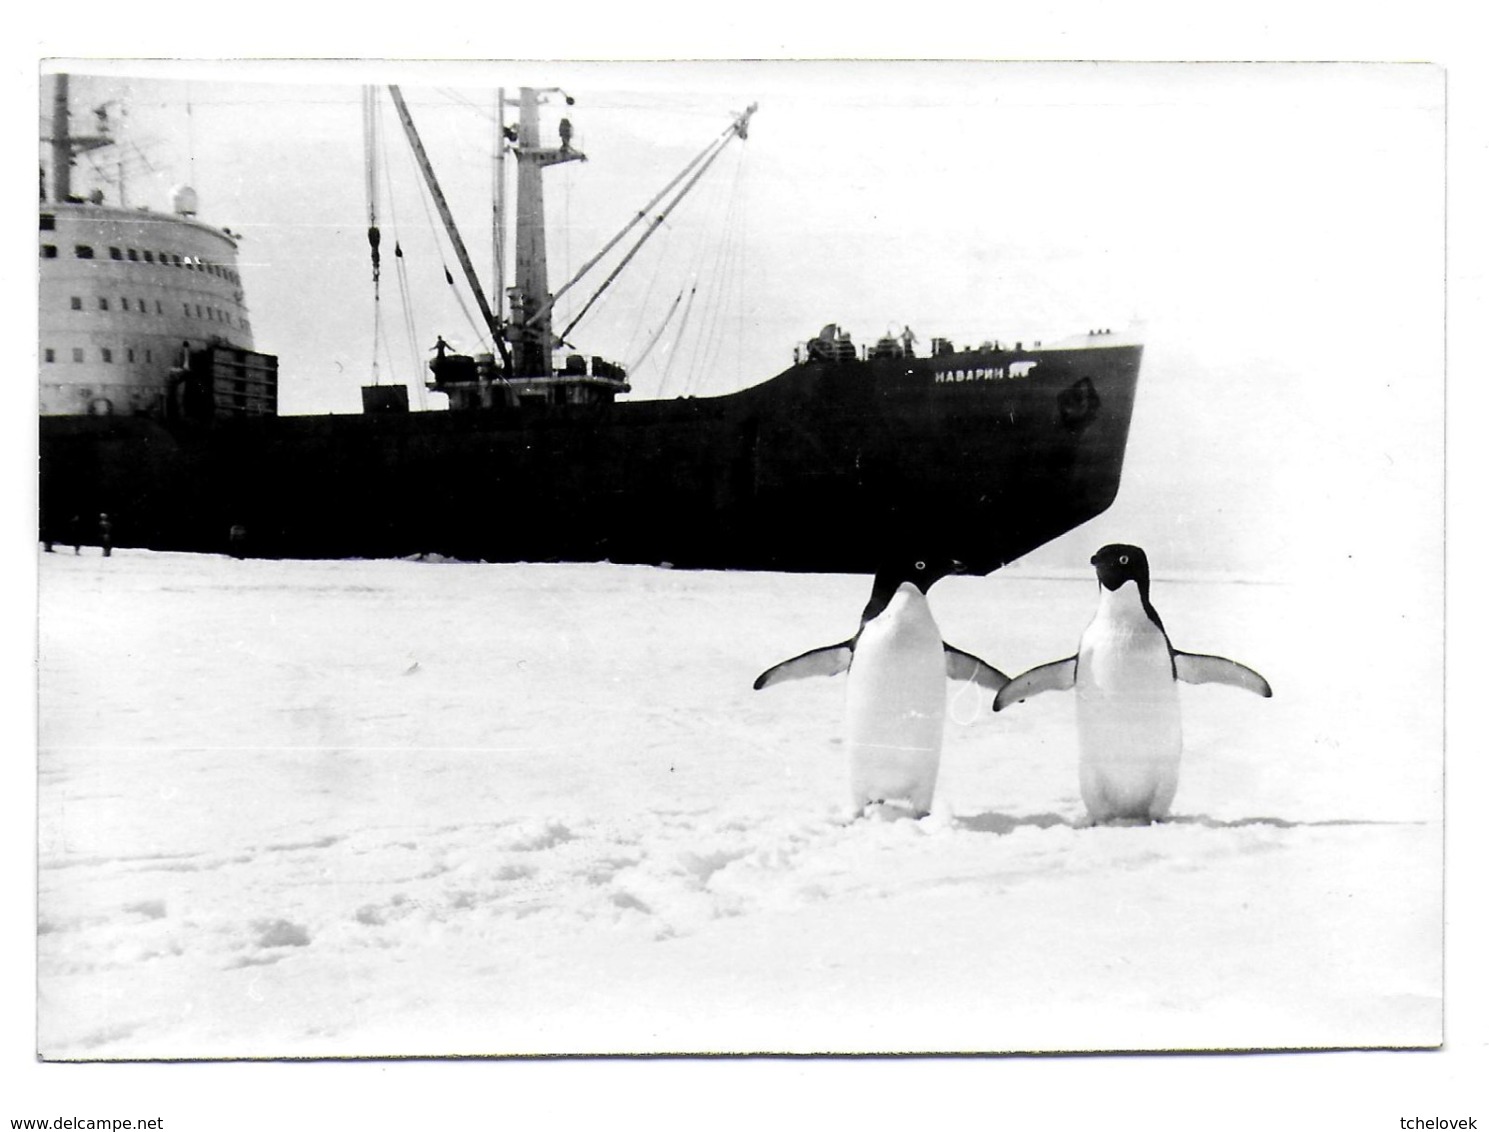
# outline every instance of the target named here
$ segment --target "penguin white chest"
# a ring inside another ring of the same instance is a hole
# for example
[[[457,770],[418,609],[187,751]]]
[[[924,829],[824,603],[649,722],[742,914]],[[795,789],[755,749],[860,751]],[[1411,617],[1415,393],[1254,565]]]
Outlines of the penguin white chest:
[[[882,612],[863,626],[856,644],[847,686],[847,735],[853,803],[859,808],[878,801],[904,802],[919,813],[929,813],[939,765],[946,703],[946,664],[942,638],[924,595],[911,583],[903,583]]]
[[[1103,593],[1097,614],[1082,638],[1076,673],[1077,719],[1081,753],[1080,772],[1082,796],[1093,818],[1099,821],[1113,818],[1152,819],[1166,814],[1177,787],[1182,738],[1178,696],[1169,646],[1163,631],[1148,616],[1134,582]]]

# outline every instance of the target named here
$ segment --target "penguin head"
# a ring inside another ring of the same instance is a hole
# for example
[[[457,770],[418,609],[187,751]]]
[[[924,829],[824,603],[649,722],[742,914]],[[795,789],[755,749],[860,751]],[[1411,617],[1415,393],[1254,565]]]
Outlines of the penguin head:
[[[902,583],[910,582],[924,593],[928,591],[934,583],[949,575],[964,572],[965,568],[961,562],[947,555],[924,554],[917,556],[899,556],[886,560],[876,574],[875,590],[883,589],[892,594]]]
[[[884,559],[875,576],[871,596],[862,616],[866,622],[884,610],[901,586],[906,583],[913,585],[924,595],[935,582],[950,574],[965,572],[965,565],[947,555],[923,554],[919,556],[897,555]]]
[[[1090,560],[1096,571],[1099,583],[1106,590],[1115,591],[1129,581],[1135,581],[1142,596],[1146,599],[1149,587],[1149,565],[1144,551],[1139,547],[1127,544],[1111,544],[1101,548]]]

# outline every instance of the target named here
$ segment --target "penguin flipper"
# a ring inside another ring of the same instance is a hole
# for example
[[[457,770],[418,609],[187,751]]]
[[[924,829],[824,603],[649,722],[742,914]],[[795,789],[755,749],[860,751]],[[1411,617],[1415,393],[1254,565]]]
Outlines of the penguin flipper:
[[[1258,673],[1246,666],[1223,657],[1188,653],[1174,650],[1173,657],[1177,679],[1193,684],[1212,683],[1229,684],[1265,697],[1271,697],[1273,693],[1269,683]]]
[[[993,711],[1000,711],[1010,705],[1046,691],[1061,691],[1073,689],[1075,683],[1077,658],[1073,656],[1068,658],[1036,667],[1010,680],[998,693],[994,701]]]
[[[817,676],[832,676],[844,671],[848,668],[852,658],[852,641],[845,641],[840,643],[811,650],[780,663],[764,671],[756,679],[753,686],[756,691],[781,682]]]
[[[1009,682],[1009,678],[1002,672],[978,657],[943,642],[948,678],[976,684],[996,692]]]

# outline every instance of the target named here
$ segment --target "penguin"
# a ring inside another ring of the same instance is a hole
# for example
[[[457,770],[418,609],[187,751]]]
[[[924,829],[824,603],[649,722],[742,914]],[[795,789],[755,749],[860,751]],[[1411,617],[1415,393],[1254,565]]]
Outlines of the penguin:
[[[995,692],[1007,683],[1007,676],[985,661],[944,642],[925,595],[935,581],[961,568],[957,562],[920,559],[894,563],[878,571],[857,632],[850,640],[808,651],[765,670],[753,683],[757,691],[792,679],[848,673],[846,715],[850,795],[856,816],[865,816],[875,805],[900,804],[918,819],[929,815],[939,768],[945,715],[947,677],[974,683]]]
[[[1273,696],[1269,683],[1254,670],[1224,657],[1186,653],[1174,648],[1149,595],[1149,566],[1145,551],[1134,545],[1113,544],[1102,547],[1091,559],[1098,581],[1098,610],[1081,637],[1077,655],[1031,669],[1008,682],[994,697],[994,712],[1044,691],[1075,689],[1080,752],[1079,778],[1082,797],[1092,822],[1153,822],[1166,818],[1177,788],[1182,746],[1182,735],[1177,682],[1230,684],[1267,698]]]

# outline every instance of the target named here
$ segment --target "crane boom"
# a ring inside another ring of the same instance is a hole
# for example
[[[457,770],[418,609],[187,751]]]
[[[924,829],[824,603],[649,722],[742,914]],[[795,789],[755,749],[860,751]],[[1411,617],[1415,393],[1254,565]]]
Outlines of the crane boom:
[[[549,312],[557,301],[581,279],[591,268],[608,254],[628,233],[650,213],[653,208],[701,162],[710,158],[710,154],[723,147],[734,136],[744,137],[747,130],[747,121],[754,111],[753,105],[742,117],[732,122],[723,133],[698,154],[665,186],[608,242],[590,259],[542,306],[534,317],[541,317]]]
[[[499,318],[491,309],[475,269],[434,172],[399,87],[390,84],[389,91],[418,165],[434,200],[467,282],[473,293],[488,329],[500,352],[505,366],[510,367],[510,359]]]
[[[721,153],[730,136],[737,136],[742,139],[747,137],[748,122],[758,107],[753,103],[734,122],[721,140],[715,143],[701,166],[671,200],[658,212],[649,225],[616,267],[599,286],[580,311],[565,328],[560,337],[564,339],[584,317],[610,285],[629,264],[634,257],[671,212],[698,182]]]

